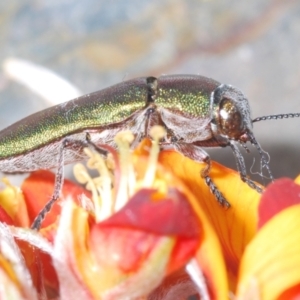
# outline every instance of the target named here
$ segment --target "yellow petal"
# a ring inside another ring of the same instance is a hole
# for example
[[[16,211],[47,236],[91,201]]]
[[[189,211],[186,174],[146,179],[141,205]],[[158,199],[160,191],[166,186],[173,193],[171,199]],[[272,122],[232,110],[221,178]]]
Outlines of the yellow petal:
[[[3,181],[7,184],[6,188],[0,191],[0,205],[4,208],[7,213],[12,219],[14,223],[14,225],[24,227],[28,227],[29,225],[29,218],[26,206],[22,192],[17,188],[13,186],[9,183],[7,179],[3,179]]]
[[[3,299],[24,299],[24,295],[22,295],[22,292],[20,284],[17,279],[12,268],[6,260],[0,254],[0,275],[1,285],[0,298]]]
[[[252,289],[254,281],[257,288],[261,299],[277,299],[284,291],[300,282],[300,217],[300,205],[294,205],[284,210],[266,223],[247,247],[241,262],[239,276],[239,282],[237,292],[239,299],[248,299],[247,295],[252,292]]]
[[[300,185],[300,175],[298,175],[294,181],[296,184]]]

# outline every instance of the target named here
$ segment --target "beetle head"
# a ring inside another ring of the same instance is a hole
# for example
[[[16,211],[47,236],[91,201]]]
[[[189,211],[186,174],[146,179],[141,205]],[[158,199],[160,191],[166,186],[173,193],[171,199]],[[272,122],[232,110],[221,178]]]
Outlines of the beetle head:
[[[227,139],[245,142],[249,141],[248,133],[252,133],[252,123],[250,115],[250,107],[248,101],[241,91],[230,85],[222,84],[213,91],[211,95],[212,127],[215,137],[220,136]]]

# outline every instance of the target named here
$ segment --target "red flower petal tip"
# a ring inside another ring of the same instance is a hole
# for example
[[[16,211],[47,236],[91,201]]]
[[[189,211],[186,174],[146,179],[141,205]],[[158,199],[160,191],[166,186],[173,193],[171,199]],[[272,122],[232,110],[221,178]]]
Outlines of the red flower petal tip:
[[[258,230],[269,220],[275,215],[279,212],[286,208],[291,207],[289,206],[300,204],[300,186],[294,183],[294,181],[288,178],[281,178],[272,183],[267,187],[262,196],[258,209],[259,220],[258,223]]]
[[[169,235],[180,235],[187,238],[194,237],[199,237],[201,229],[199,222],[189,203],[184,195],[176,189],[170,187],[166,195],[160,193],[154,189],[143,189],[137,192],[126,205],[118,212],[106,220],[100,223],[101,227],[112,226],[116,226],[139,229],[158,234]]]

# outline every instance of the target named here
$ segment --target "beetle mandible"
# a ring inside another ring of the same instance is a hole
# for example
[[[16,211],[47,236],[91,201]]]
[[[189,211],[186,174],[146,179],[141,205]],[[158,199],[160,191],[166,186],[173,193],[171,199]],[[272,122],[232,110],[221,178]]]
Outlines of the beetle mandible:
[[[225,207],[231,206],[209,177],[210,163],[210,158],[202,147],[231,147],[234,154],[241,179],[260,193],[262,189],[248,177],[243,157],[236,143],[244,144],[249,141],[259,151],[263,165],[267,170],[271,179],[273,178],[269,166],[268,161],[252,132],[252,123],[256,121],[286,117],[299,117],[299,114],[291,114],[268,116],[251,120],[249,103],[241,91],[230,85],[222,84],[212,79],[197,75],[171,75],[158,77],[143,77],[125,81],[97,92],[91,93],[33,114],[19,121],[0,131],[0,171],[10,173],[29,172],[40,169],[50,169],[58,167],[54,193],[49,202],[33,223],[32,228],[39,228],[45,215],[59,196],[61,190],[63,177],[63,165],[77,161],[82,159],[84,155],[83,148],[88,145],[94,145],[106,144],[115,147],[113,139],[117,132],[130,129],[135,137],[135,143],[148,136],[150,128],[155,125],[162,125],[166,130],[167,134],[160,144],[161,149],[174,149],[186,156],[200,162],[205,162],[206,166],[201,175],[220,204]]]

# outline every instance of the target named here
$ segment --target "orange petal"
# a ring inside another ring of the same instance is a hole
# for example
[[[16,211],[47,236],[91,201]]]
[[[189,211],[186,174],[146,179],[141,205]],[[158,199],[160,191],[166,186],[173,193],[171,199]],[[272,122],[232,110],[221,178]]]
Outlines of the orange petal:
[[[228,295],[228,283],[225,264],[221,249],[221,245],[213,228],[208,221],[203,221],[205,220],[202,216],[203,224],[203,230],[204,234],[202,242],[195,256],[195,258],[199,265],[206,279],[206,282],[211,299],[227,299]]]
[[[246,245],[248,244],[255,234],[257,221],[257,208],[260,195],[246,184],[241,181],[239,173],[213,162],[210,175],[216,185],[230,203],[231,207],[226,210],[217,203],[215,196],[211,193],[204,180],[200,175],[202,170],[206,165],[202,163],[197,163],[189,159],[174,151],[161,151],[159,160],[165,167],[171,169],[175,176],[183,181],[197,198],[197,202],[213,225],[222,245],[228,266],[232,273],[236,276],[239,263]]]
[[[300,283],[300,242],[300,217],[300,205],[295,205],[285,209],[271,219],[263,226],[247,247],[241,262],[237,295],[242,299],[250,299],[246,297],[251,291],[254,282],[256,286],[261,299],[276,299],[288,289]]]

